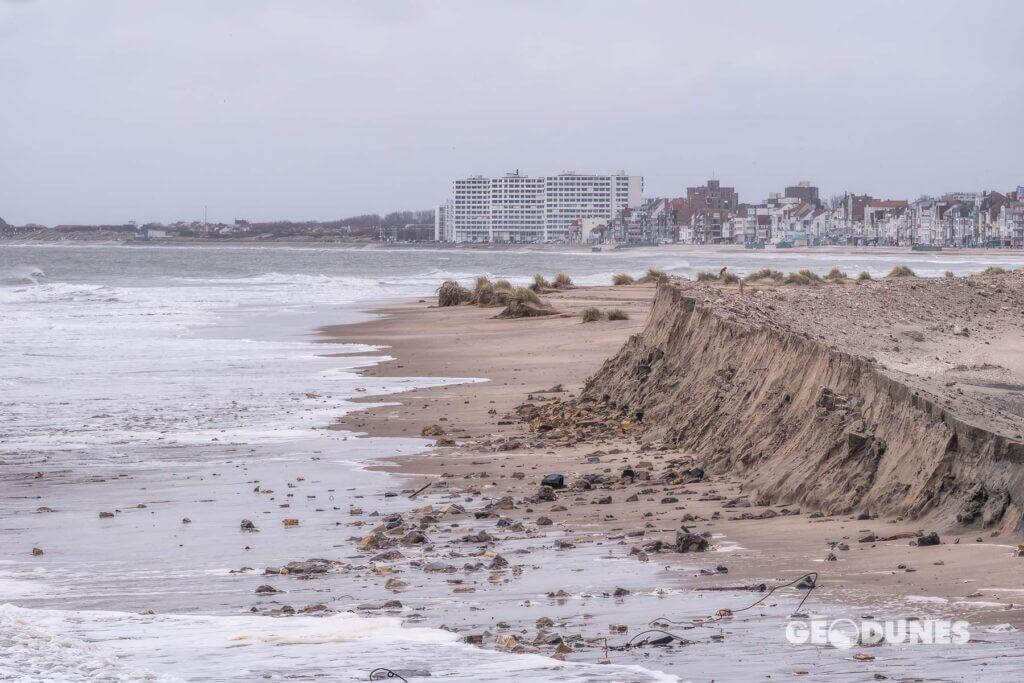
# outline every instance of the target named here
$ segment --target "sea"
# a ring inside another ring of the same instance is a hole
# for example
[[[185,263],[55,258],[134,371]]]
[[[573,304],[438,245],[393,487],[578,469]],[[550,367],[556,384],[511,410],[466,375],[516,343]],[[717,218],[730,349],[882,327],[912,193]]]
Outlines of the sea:
[[[573,251],[273,246],[4,244],[0,246],[0,680],[206,681],[237,680],[364,680],[381,667],[413,681],[421,677],[449,681],[678,681],[691,677],[673,664],[612,657],[611,664],[557,661],[546,656],[503,653],[465,645],[453,626],[466,622],[466,604],[486,613],[486,597],[454,602],[450,594],[430,596],[412,610],[445,614],[448,623],[356,608],[367,600],[390,597],[357,579],[330,587],[293,581],[286,595],[261,601],[262,608],[292,604],[296,614],[252,612],[261,568],[315,556],[357,563],[347,511],[362,504],[387,513],[414,507],[404,496],[384,496],[406,484],[367,465],[431,449],[427,439],[374,437],[328,428],[338,417],[366,406],[355,398],[394,403],[394,394],[413,388],[485,380],[471,377],[364,377],[359,371],[390,358],[389,349],[355,344],[324,344],[317,328],[369,319],[367,310],[385,301],[429,298],[446,278],[468,283],[481,274],[525,284],[536,274],[568,273],[577,284],[609,284],[613,273],[643,274],[649,267],[688,277],[725,266],[739,275],[764,268],[882,274],[903,263],[922,276],[975,273],[990,265],[1024,267],[1024,253],[966,254],[813,250],[765,251],[644,249],[597,252]],[[805,660],[820,666],[820,653],[758,657],[751,647],[746,660],[726,658],[706,671],[721,680],[745,676],[754,660],[783,679]],[[636,566],[601,556],[592,558],[601,575],[641,589],[669,579],[637,574]],[[525,610],[544,588],[526,581],[513,601]],[[631,609],[662,610],[666,592],[651,592]],[[574,597],[590,595],[596,579],[584,573],[569,588]],[[284,513],[302,520],[297,530],[278,523]],[[241,532],[239,521],[252,518],[259,532]],[[330,614],[298,609],[325,603]],[[904,658],[905,671],[917,671],[914,658]],[[257,492],[276,489],[274,504]]]

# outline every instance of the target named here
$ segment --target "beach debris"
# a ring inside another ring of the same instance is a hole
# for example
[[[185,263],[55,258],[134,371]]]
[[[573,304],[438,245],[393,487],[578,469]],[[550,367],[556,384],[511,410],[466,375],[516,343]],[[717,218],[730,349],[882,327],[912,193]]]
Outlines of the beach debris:
[[[268,584],[264,584],[259,586],[255,590],[255,594],[273,594],[285,592]]]
[[[916,543],[917,546],[925,546],[940,545],[940,538],[937,532],[933,531],[917,538]]]
[[[99,512],[99,518],[111,518],[115,517],[113,512],[106,511],[103,511]]]
[[[554,524],[551,519],[545,516],[540,516],[536,521],[537,526],[546,526]]]
[[[183,517],[185,518],[182,518],[182,524],[189,524],[193,521],[189,518],[187,517]]]
[[[556,495],[553,488],[545,485],[540,487],[536,497],[538,501],[546,501],[550,502],[556,500]]]
[[[33,547],[30,553],[34,556],[40,556],[44,554],[44,552],[41,548],[37,547]]]
[[[432,424],[422,428],[421,432],[421,436],[426,437],[435,437],[442,436],[446,434],[445,430],[438,424]]]
[[[508,566],[509,562],[504,558],[500,555],[496,554],[492,560],[488,568],[492,570],[496,569],[500,569]]]
[[[418,489],[410,494],[407,498],[411,499],[415,498],[418,494],[430,487],[432,482],[428,482],[428,483]],[[361,514],[361,511],[357,514]],[[355,514],[357,513],[352,513]]]
[[[798,589],[812,589],[816,587],[816,574],[812,573],[802,577],[798,583],[794,586]]]
[[[395,544],[395,541],[384,536],[378,532],[374,532],[361,539],[356,543],[356,548],[362,551],[384,549],[390,547]]]
[[[284,526],[299,526],[299,519],[295,518],[286,518],[281,520]]]
[[[682,553],[695,552],[703,552],[708,550],[709,544],[707,538],[698,534],[686,531],[677,531],[674,545],[676,552]]]
[[[549,474],[544,476],[541,482],[541,486],[547,486],[553,489],[560,489],[564,488],[564,475],[560,474]]]
[[[251,520],[247,519],[243,519],[240,524],[240,529],[244,531],[254,532],[259,531],[255,525]]]
[[[495,639],[494,647],[500,651],[511,651],[519,646],[519,641],[513,634],[499,634]]]

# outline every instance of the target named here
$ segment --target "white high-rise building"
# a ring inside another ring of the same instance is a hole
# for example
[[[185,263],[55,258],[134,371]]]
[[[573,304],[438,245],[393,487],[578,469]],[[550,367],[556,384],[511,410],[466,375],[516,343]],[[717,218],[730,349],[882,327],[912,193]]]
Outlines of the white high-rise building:
[[[602,175],[567,172],[545,178],[546,226],[546,240],[564,241],[568,239],[571,223],[576,220],[594,218],[609,220],[615,218],[624,208],[637,208],[642,204],[643,181],[642,176],[629,176],[621,171],[614,175]]]
[[[623,171],[613,175],[587,174],[568,172],[553,176],[535,177],[524,176],[517,172],[496,178],[472,177],[453,181],[451,198],[445,208],[445,216],[436,220],[440,239],[458,242],[531,242],[568,241],[573,222],[588,219],[612,220],[625,208],[637,208],[642,204],[643,176],[629,176]]]

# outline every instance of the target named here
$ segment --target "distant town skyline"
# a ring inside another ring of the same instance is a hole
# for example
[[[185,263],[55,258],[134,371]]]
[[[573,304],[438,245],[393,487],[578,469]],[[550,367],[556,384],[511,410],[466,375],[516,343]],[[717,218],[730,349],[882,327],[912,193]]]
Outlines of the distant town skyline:
[[[285,2],[268,0],[158,3],[118,0],[96,5],[62,0],[0,1],[0,85],[6,101],[0,109],[0,217],[13,224],[105,223],[202,220],[205,205],[210,220],[318,220],[435,206],[451,193],[451,179],[515,171],[541,176],[572,170],[643,175],[647,197],[676,197],[712,178],[736,188],[741,201],[758,201],[804,179],[821,188],[822,199],[847,191],[901,200],[958,191],[1011,190],[1024,181],[1024,41],[1024,14],[1014,1],[818,2],[625,3]]]

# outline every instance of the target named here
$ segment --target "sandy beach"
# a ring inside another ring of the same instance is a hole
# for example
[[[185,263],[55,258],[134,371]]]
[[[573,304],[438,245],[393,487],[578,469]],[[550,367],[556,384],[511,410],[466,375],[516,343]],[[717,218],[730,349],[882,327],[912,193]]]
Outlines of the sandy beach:
[[[589,572],[584,549],[611,545],[640,565],[657,564],[673,589],[696,594],[708,589],[780,583],[808,572],[819,572],[811,606],[853,606],[859,613],[966,619],[978,627],[1024,623],[1024,593],[1019,584],[1018,529],[1010,523],[981,528],[952,524],[950,512],[941,505],[919,516],[851,511],[840,513],[788,500],[765,500],[753,490],[745,468],[713,467],[709,454],[674,448],[636,434],[603,433],[571,443],[541,443],[516,410],[523,403],[543,405],[570,400],[630,338],[649,327],[655,285],[588,287],[550,293],[544,297],[560,314],[540,318],[498,319],[496,309],[471,305],[438,309],[432,299],[382,307],[373,321],[324,329],[328,339],[382,345],[396,360],[369,368],[367,374],[390,376],[468,376],[489,380],[394,395],[392,404],[349,415],[338,426],[375,435],[415,435],[435,424],[456,444],[396,460],[389,471],[412,476],[416,486],[435,484],[420,496],[426,502],[462,501],[468,510],[500,506],[500,517],[545,534],[555,533],[568,544],[558,552],[581,553],[580,571]],[[723,298],[725,307],[756,304],[770,309],[790,293],[766,283],[761,300],[735,288],[710,287],[696,296]],[[590,306],[628,309],[630,320],[581,323],[580,312]],[[718,552],[673,552],[681,528],[706,538]],[[980,419],[988,401],[1005,401],[986,390],[962,398],[964,413]],[[944,343],[929,352],[958,368],[965,362],[955,343]],[[541,478],[550,473],[564,474],[567,488],[538,498]],[[822,310],[801,294],[802,317],[821,321],[830,299],[819,299]],[[930,369],[919,373],[923,382],[937,390],[951,388]],[[1013,411],[985,414],[1012,427],[1020,423]],[[861,330],[861,338],[844,342],[870,353],[874,341]],[[935,531],[942,538],[939,545],[916,544],[920,534]],[[670,473],[708,467],[707,476],[672,478]],[[504,544],[500,528],[485,546],[500,554]],[[835,315],[828,322],[836,333],[825,344],[844,344]],[[435,543],[435,552],[450,553],[457,541]],[[1000,327],[997,336],[1020,334],[1013,323]],[[916,321],[909,315],[902,319],[909,331]],[[556,576],[544,591],[558,592]],[[701,614],[676,614],[674,618],[688,620]],[[1002,368],[1004,378],[1020,370]],[[753,309],[739,316],[750,320]]]
[[[187,252],[206,289],[181,278],[178,249],[132,250],[139,261],[124,273],[124,248],[47,247],[11,250],[18,282],[8,292],[16,348],[5,429],[0,519],[12,552],[0,566],[0,641],[15,643],[0,672],[62,680],[87,678],[97,657],[105,670],[130,679],[163,674],[191,680],[314,678],[342,670],[341,680],[365,680],[375,667],[455,681],[620,681],[741,680],[757,677],[1011,679],[1017,667],[1022,590],[1016,578],[1020,489],[1015,466],[1019,404],[1019,275],[981,276],[978,262],[921,257],[912,266],[930,278],[882,279],[900,261],[837,253],[772,264],[782,268],[870,270],[876,280],[813,285],[696,283],[696,274],[729,263],[742,276],[764,266],[760,255],[711,253],[676,256],[463,254],[443,267],[468,286],[481,271],[525,285],[531,272],[572,273],[579,286],[541,293],[540,317],[507,318],[501,305],[439,307],[432,293],[446,276],[405,251],[236,250],[229,278],[215,249]],[[790,644],[785,633],[794,619],[967,619],[970,649],[898,646],[842,648]],[[669,269],[671,287],[606,285],[615,273],[643,274],[651,266]],[[562,474],[564,488],[540,487],[548,474]],[[814,590],[793,585],[806,575],[817,576]],[[119,274],[98,284],[96,271]],[[937,278],[950,266],[962,277]],[[933,530],[939,544],[919,544]],[[77,321],[55,330],[50,320]],[[599,320],[581,322],[590,307]]]

